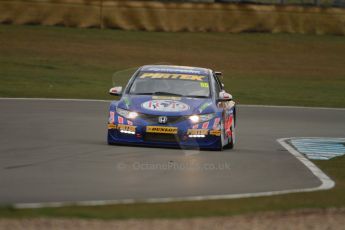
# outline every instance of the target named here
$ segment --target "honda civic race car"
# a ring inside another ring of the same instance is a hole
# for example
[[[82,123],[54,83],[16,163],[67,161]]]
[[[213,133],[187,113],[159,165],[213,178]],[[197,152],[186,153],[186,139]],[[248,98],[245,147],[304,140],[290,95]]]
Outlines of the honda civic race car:
[[[114,87],[108,92],[112,95],[122,96],[120,100],[111,102],[109,113],[108,128],[108,144],[128,144],[168,147],[193,147],[214,150],[221,150],[225,148],[233,148],[235,143],[236,107],[231,95],[224,90],[224,86],[221,81],[221,73],[204,68],[164,65],[148,65],[139,68],[130,79],[124,90],[120,87]]]

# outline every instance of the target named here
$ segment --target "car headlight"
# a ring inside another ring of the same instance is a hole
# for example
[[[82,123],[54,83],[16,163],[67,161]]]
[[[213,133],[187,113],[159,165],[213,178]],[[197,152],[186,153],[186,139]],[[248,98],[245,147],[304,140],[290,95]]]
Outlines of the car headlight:
[[[121,116],[125,117],[127,119],[135,119],[138,115],[138,113],[136,112],[126,110],[118,108],[116,108],[116,112]]]
[[[194,115],[190,116],[189,118],[192,123],[196,123],[205,122],[210,120],[214,118],[215,116],[215,114],[211,113],[213,114]]]

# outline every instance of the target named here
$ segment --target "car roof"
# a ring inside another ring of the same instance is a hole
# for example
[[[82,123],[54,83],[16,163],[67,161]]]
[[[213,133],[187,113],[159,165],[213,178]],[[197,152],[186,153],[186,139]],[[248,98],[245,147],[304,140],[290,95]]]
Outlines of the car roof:
[[[140,70],[144,72],[151,72],[170,73],[190,74],[201,75],[209,75],[209,74],[211,70],[206,68],[196,67],[186,66],[166,65],[144,65],[146,66],[142,66]]]

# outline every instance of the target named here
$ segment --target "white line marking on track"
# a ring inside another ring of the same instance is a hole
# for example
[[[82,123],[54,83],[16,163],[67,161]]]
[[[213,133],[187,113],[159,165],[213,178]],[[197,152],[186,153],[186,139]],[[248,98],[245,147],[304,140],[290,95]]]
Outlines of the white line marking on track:
[[[296,189],[285,190],[277,191],[259,192],[253,193],[233,194],[201,196],[182,197],[170,198],[156,198],[140,199],[138,200],[134,199],[112,200],[87,201],[71,202],[60,202],[38,203],[20,203],[14,204],[14,207],[19,209],[32,208],[56,207],[60,207],[72,205],[85,206],[113,205],[118,204],[125,204],[142,203],[140,202],[149,203],[164,203],[168,202],[189,201],[215,200],[224,199],[228,199],[247,198],[269,196],[303,192],[310,192],[322,190],[327,190],[333,188],[336,183],[331,179],[324,173],[313,163],[304,156],[297,151],[286,142],[292,138],[283,138],[276,140],[302,163],[321,181],[321,185],[312,188]]]
[[[289,140],[296,138],[297,137],[293,137],[289,138],[285,138],[279,139],[277,141],[293,155],[309,169],[321,182],[321,186],[314,188],[314,191],[319,190],[325,190],[333,188],[335,186],[335,182],[330,178],[323,172],[313,163],[309,160],[302,154],[300,153],[290,145],[286,142]]]

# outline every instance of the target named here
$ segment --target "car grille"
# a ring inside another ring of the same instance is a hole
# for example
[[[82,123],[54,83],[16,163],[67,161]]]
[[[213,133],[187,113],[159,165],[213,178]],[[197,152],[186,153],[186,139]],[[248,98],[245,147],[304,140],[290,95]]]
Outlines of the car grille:
[[[145,142],[146,141],[159,142],[168,142],[177,143],[178,141],[178,137],[176,135],[172,134],[160,134],[150,133],[146,133],[144,137]]]
[[[151,123],[159,123],[158,121],[158,117],[159,119],[160,115],[158,115],[144,114],[140,114],[140,118],[144,119],[146,122]],[[167,119],[167,124],[172,124],[180,122],[185,120],[189,117],[183,116],[167,116],[168,120]]]

